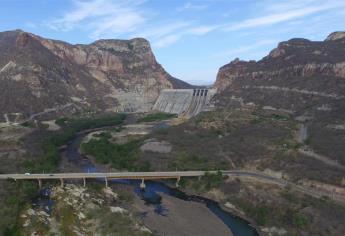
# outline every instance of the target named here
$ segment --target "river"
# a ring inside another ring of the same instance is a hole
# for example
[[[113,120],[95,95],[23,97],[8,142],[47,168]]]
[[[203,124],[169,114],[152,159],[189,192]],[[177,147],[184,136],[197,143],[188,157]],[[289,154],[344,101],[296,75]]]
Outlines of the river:
[[[219,219],[230,229],[234,236],[258,236],[256,229],[250,225],[247,221],[236,216],[222,209],[217,202],[203,197],[192,195],[188,195],[176,188],[170,187],[162,182],[154,181],[145,181],[146,186],[144,190],[140,189],[140,181],[132,180],[113,180],[114,184],[124,184],[133,186],[133,190],[136,194],[136,196],[143,200],[147,204],[153,206],[157,215],[169,214],[169,210],[162,206],[162,196],[166,195],[186,201],[192,201],[204,205]],[[94,131],[94,130],[87,132],[79,133],[67,144],[65,149],[60,152],[61,158],[67,158],[69,163],[76,167],[83,172],[99,172],[98,168],[85,156],[79,153],[79,147],[81,142],[86,135]],[[164,128],[167,126],[160,124],[156,128]]]

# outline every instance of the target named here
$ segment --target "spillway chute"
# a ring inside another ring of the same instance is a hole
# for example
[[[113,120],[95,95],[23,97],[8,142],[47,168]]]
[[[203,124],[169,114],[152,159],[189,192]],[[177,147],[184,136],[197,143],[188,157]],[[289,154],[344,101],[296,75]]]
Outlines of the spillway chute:
[[[169,113],[176,114],[180,117],[190,118],[205,110],[209,110],[211,106],[210,102],[212,98],[216,92],[216,89],[163,89],[154,105],[153,110]]]

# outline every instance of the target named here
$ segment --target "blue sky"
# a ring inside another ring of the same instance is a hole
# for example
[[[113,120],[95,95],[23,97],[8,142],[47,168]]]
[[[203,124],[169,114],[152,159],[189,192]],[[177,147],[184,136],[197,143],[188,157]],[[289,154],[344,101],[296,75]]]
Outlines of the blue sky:
[[[149,40],[157,59],[169,73],[176,77],[194,84],[210,84],[215,80],[218,68],[237,57],[247,60],[251,59],[258,60],[264,56],[281,41],[296,37],[301,37],[316,40],[323,40],[331,31],[345,31],[345,0],[339,0],[233,0],[122,0],[1,0],[0,17],[0,31],[16,29],[22,29],[45,37],[62,40],[72,43],[88,43],[101,38],[115,38],[126,39],[136,37],[144,37]]]

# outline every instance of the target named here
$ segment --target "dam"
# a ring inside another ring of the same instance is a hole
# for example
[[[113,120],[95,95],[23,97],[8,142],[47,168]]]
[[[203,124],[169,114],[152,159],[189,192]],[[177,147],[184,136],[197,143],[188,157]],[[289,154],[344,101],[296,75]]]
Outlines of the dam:
[[[153,110],[169,113],[176,114],[180,117],[190,118],[194,116],[203,111],[210,110],[212,106],[211,102],[211,98],[215,95],[217,89],[208,89],[166,89],[162,90],[154,106],[153,105]]]

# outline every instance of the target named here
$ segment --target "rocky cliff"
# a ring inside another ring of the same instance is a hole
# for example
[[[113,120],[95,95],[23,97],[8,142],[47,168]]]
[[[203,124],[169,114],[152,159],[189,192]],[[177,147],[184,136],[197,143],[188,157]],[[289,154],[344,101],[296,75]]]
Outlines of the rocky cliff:
[[[322,160],[326,163],[331,163],[327,160],[333,160],[344,165],[345,138],[345,32],[336,32],[329,35],[326,40],[317,42],[304,39],[292,39],[288,41],[279,43],[277,48],[272,50],[269,55],[258,61],[242,61],[237,59],[220,68],[215,85],[220,93],[216,96],[215,101],[218,107],[250,107],[261,108],[267,112],[292,116],[299,121],[304,122],[300,134],[303,143],[309,147],[310,153],[302,151],[304,155]]]
[[[142,111],[150,109],[157,98],[161,89],[170,88],[188,88],[190,85],[169,75],[156,60],[152,52],[148,40],[137,38],[130,40],[100,40],[87,45],[73,45],[60,41],[47,39],[18,30],[0,33],[0,120],[13,122],[62,112],[69,113],[78,110],[109,111]]]
[[[297,38],[287,41],[279,43],[278,47],[272,50],[269,55],[258,61],[243,61],[236,59],[230,63],[220,68],[215,85],[220,93],[218,97],[218,105],[223,106],[240,105],[258,105],[267,109],[279,110],[295,114],[321,112],[335,113],[338,117],[340,110],[344,116],[345,92],[345,32],[335,32],[328,36],[325,41],[312,41]]]

